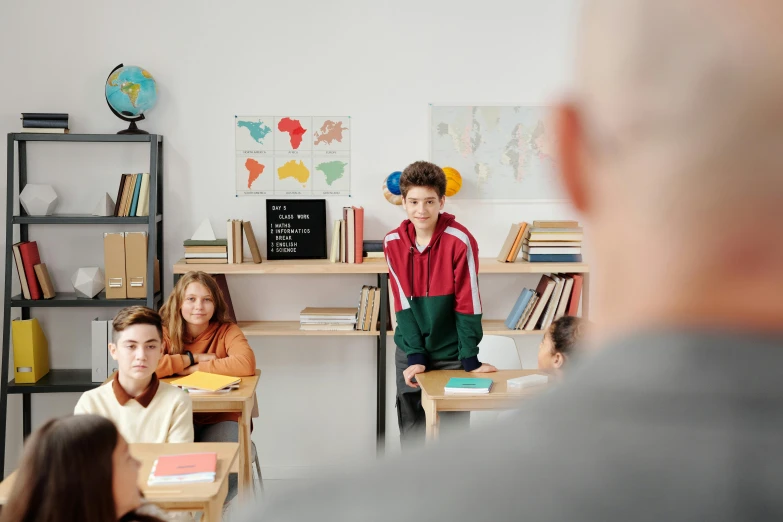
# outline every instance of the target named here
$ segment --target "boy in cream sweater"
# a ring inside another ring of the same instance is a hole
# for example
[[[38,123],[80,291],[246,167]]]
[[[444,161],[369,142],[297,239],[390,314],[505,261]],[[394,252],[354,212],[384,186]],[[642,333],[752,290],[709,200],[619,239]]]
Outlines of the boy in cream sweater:
[[[112,358],[118,362],[118,370],[110,381],[83,394],[76,405],[75,414],[97,414],[108,418],[113,421],[126,441],[130,443],[176,443],[193,442],[194,437],[192,403],[187,393],[176,387],[159,381],[156,375],[156,369],[162,354],[162,325],[160,315],[151,309],[141,306],[123,308],[113,320],[113,335],[108,347]]]

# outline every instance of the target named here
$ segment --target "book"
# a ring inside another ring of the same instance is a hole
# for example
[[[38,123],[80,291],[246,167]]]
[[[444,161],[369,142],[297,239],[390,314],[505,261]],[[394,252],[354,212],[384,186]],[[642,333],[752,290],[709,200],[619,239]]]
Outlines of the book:
[[[384,251],[384,240],[363,240],[363,252],[366,253],[372,252],[381,253]]]
[[[22,259],[21,252],[19,248],[24,242],[19,242],[12,245],[15,262],[20,283],[21,292],[24,299],[29,300],[31,299],[31,295],[29,289],[24,269],[24,264]]]
[[[121,205],[122,197],[124,190],[125,184],[127,181],[128,174],[122,174],[120,180],[119,189],[118,187],[117,197],[115,198],[115,202],[114,216],[117,217],[119,216],[119,212]]]
[[[40,133],[53,134],[69,134],[69,129],[55,128],[28,128],[20,131],[22,133],[37,133],[42,134]]]
[[[170,381],[170,384],[180,387],[184,387],[202,390],[216,391],[226,387],[240,383],[241,379],[238,377],[222,375],[198,371],[193,372],[195,373]]]
[[[527,223],[523,222],[520,227],[520,230],[516,239],[513,245],[512,249],[507,258],[507,262],[515,262],[518,256],[522,246],[523,240],[527,237],[528,233],[528,228]]]
[[[524,287],[506,320],[504,323],[508,329],[515,329],[516,325],[533,295],[533,291]]]
[[[384,252],[365,252],[364,254],[364,258],[367,259],[385,259],[385,255]]]
[[[540,262],[569,263],[573,262],[576,263],[582,262],[583,259],[581,254],[567,255],[557,255],[541,254],[535,255],[525,255],[524,259],[532,263]]]
[[[235,248],[234,243],[233,224],[233,220],[229,219],[227,221],[227,229],[226,233],[227,241],[228,263],[232,265],[235,261]]]
[[[170,455],[164,455],[157,458],[154,462],[147,482],[150,486],[170,484],[184,484],[206,482],[214,482],[217,468],[217,453],[213,452]]]
[[[340,238],[341,234],[340,228],[341,224],[341,220],[335,220],[333,227],[332,242],[330,252],[330,263],[337,263],[339,260]]]
[[[355,323],[357,319],[357,308],[353,307],[331,308],[325,308],[307,307],[300,312],[300,320],[304,320],[308,319],[326,322],[333,320],[345,320],[349,319]]]
[[[584,275],[580,274],[573,274],[572,277],[574,281],[572,291],[566,313],[569,316],[577,316],[582,292]]]
[[[229,264],[228,258],[186,258],[186,264]]]
[[[532,226],[536,228],[579,228],[579,221],[563,220],[558,221],[556,220],[538,220],[533,222]]]
[[[451,377],[444,387],[444,392],[447,394],[488,394],[490,391],[493,384],[492,379],[486,378],[459,378]]]
[[[503,245],[497,258],[497,262],[506,262],[507,259],[513,247],[515,241],[519,233],[521,226],[521,222],[512,224],[506,239]]]
[[[68,129],[68,120],[40,119],[23,118],[23,128],[29,129],[33,128],[38,129],[45,128]]]
[[[127,174],[126,181],[124,185],[123,190],[119,204],[120,208],[118,215],[119,217],[123,217],[127,216],[128,207],[130,194],[132,193],[135,181],[135,174]]]
[[[134,218],[137,214],[137,211],[140,191],[143,177],[143,174],[137,174],[136,182],[135,182],[133,194],[131,200],[130,209],[128,215]]]
[[[243,240],[243,220],[233,220],[233,231],[234,235],[233,237],[235,250],[234,253],[234,262],[237,264],[241,264],[243,261],[243,249],[244,245]]]
[[[42,289],[36,277],[34,266],[41,263],[40,256],[36,241],[27,241],[19,245],[19,249],[24,267],[24,271],[31,300],[39,300],[43,298],[43,294]]]
[[[376,298],[376,287],[372,286],[368,288],[368,299],[365,308],[364,320],[362,330],[365,331],[370,331],[374,302]]]
[[[227,248],[227,239],[203,240],[197,240],[187,239],[182,242],[185,247],[217,246],[221,246]]]
[[[576,255],[581,254],[581,247],[529,247],[525,248],[523,245],[523,252],[524,252],[530,255]]]
[[[150,174],[145,172],[142,176],[142,180],[139,195],[138,201],[137,216],[148,216],[149,214],[150,179]]]
[[[541,329],[544,330],[548,328],[552,323],[563,291],[565,279],[562,276],[553,274],[552,277],[555,281],[555,286],[544,313],[543,319],[541,321]]]
[[[343,263],[347,262],[347,221],[344,217],[341,221],[341,226],[340,231],[341,235],[340,250],[340,262]]]
[[[347,225],[346,250],[346,263],[355,263],[355,216],[353,207],[346,207],[345,212]]]
[[[569,275],[565,275],[565,283],[563,288],[562,295],[555,314],[554,320],[557,320],[564,316],[567,309],[567,307],[572,291],[574,281],[573,276]]]
[[[22,113],[21,119],[46,120],[69,120],[69,113]]]
[[[381,289],[376,287],[373,302],[373,306],[372,310],[370,326],[369,331],[377,332],[379,319],[381,298]]]
[[[553,291],[556,285],[555,280],[545,274],[543,274],[535,291],[539,298],[537,303],[527,322],[524,327],[524,330],[529,331],[534,330],[539,321]]]
[[[539,300],[539,296],[534,292],[532,296],[524,310],[522,315],[515,325],[515,330],[519,330],[523,329]]]
[[[261,255],[252,226],[250,221],[243,221],[242,225],[245,237],[246,237],[253,261],[256,265],[262,263],[262,259]]]
[[[363,258],[362,254],[363,250],[364,226],[364,207],[353,207],[354,217],[354,260],[353,262],[358,264],[363,262]]]
[[[38,281],[42,289],[44,299],[50,299],[56,297],[56,292],[52,283],[46,264],[41,263],[34,265],[34,270]]]
[[[352,324],[335,324],[328,323],[324,324],[300,324],[300,330],[305,331],[353,331],[356,327]]]
[[[218,253],[227,254],[227,248],[224,246],[185,246],[185,254],[192,253]]]
[[[211,253],[203,252],[191,253],[185,252],[185,259],[227,259],[228,257],[227,252],[221,252]]]
[[[526,241],[525,245],[532,248],[533,247],[560,248],[568,247],[573,248],[581,248],[582,242],[580,241]]]

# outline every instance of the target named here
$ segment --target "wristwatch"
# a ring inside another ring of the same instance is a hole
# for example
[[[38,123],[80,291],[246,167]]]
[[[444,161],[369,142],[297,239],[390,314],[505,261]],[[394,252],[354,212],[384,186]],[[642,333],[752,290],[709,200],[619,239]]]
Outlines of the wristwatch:
[[[194,356],[193,355],[190,351],[186,351],[185,353],[189,358],[190,362],[189,366],[191,366],[195,364]]]

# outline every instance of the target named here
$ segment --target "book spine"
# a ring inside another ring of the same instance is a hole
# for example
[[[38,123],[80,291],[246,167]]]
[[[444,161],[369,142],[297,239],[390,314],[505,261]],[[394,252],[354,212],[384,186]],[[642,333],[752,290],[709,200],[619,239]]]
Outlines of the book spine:
[[[43,298],[42,290],[34,271],[34,266],[41,263],[39,251],[35,240],[21,245],[20,246],[20,251],[22,258],[26,278],[30,294],[32,300],[39,300]]]
[[[68,120],[57,120],[35,119],[23,119],[23,128],[60,128],[64,129],[68,128]]]
[[[68,120],[69,116],[68,113],[22,113],[22,119],[39,120]]]
[[[532,263],[539,262],[582,262],[582,255],[530,255],[528,260]]]

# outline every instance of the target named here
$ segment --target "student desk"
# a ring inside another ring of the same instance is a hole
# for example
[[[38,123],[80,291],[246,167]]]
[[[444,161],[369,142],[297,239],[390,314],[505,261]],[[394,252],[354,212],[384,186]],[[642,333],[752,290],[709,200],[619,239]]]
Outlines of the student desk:
[[[545,372],[540,370],[503,370],[493,373],[471,373],[460,370],[437,370],[418,374],[415,377],[421,388],[421,396],[422,406],[426,415],[426,435],[428,440],[434,440],[438,437],[439,421],[438,411],[471,411],[512,409],[518,406],[519,400],[538,394],[548,388],[544,385],[508,391],[506,380],[514,378],[534,374],[549,375]],[[444,389],[447,382],[451,377],[466,378],[492,378],[493,386],[488,394],[480,395],[446,395]]]
[[[165,510],[188,511],[202,511],[204,515],[201,520],[205,522],[221,522],[222,510],[228,489],[228,472],[236,462],[239,447],[237,443],[184,443],[176,444],[134,443],[129,445],[130,453],[141,462],[138,480],[138,485],[147,501]],[[152,466],[156,458],[162,455],[216,451],[218,458],[216,478],[214,482],[182,485],[148,486],[147,481]],[[8,500],[17,472],[15,471],[0,484],[0,504],[5,504]]]
[[[242,377],[238,389],[223,393],[190,393],[194,413],[201,412],[235,412],[239,414],[239,454],[238,477],[238,495],[242,498],[248,488],[252,487],[251,464],[251,416],[255,402],[255,391],[260,377],[261,371],[257,369],[254,376]],[[181,377],[173,376],[161,380],[168,383]]]

